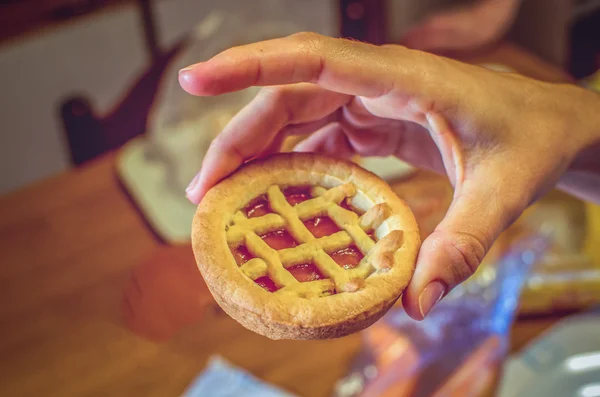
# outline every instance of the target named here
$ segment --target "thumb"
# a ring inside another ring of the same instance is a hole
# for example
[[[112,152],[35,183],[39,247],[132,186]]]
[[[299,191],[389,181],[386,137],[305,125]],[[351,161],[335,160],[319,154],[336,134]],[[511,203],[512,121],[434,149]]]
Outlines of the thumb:
[[[432,234],[423,242],[418,256],[415,273],[403,296],[403,304],[406,311],[413,319],[421,320],[430,312],[434,305],[456,286],[472,275],[476,270],[494,241],[502,231],[512,223],[525,208],[528,201],[524,200],[525,190],[521,190],[506,177],[485,167],[479,170],[482,177],[466,178],[456,190],[453,201],[445,217]]]

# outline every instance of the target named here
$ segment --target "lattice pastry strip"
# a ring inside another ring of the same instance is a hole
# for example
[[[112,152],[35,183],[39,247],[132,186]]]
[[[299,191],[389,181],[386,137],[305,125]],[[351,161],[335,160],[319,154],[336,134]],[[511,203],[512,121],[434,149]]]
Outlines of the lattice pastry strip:
[[[333,281],[338,291],[348,292],[352,292],[357,290],[364,285],[364,280],[357,280],[351,279],[348,272],[337,264],[326,252],[321,250],[322,251],[317,252],[314,258],[314,262],[316,263],[323,273],[328,275]]]
[[[361,252],[366,253],[372,249],[375,243],[359,225],[359,218],[355,213],[338,206],[332,206],[328,212],[328,216],[338,225],[350,235],[354,242]]]
[[[252,280],[255,280],[259,278],[268,274],[268,265],[263,259],[259,258],[252,258],[247,262],[240,266],[240,268],[245,275]]]
[[[310,299],[324,296],[331,295],[335,289],[335,285],[331,279],[324,279],[322,280],[317,280],[309,282],[295,284],[291,286],[284,287],[274,293],[283,295],[287,294]]]
[[[319,238],[293,248],[290,248],[279,251],[279,256],[284,267],[288,268],[291,266],[308,262],[315,263],[321,272],[335,283],[336,288],[340,291],[347,291],[346,284],[350,281],[349,272],[341,267],[331,258],[327,252],[332,252],[350,246],[353,242],[352,238],[345,231],[341,231],[332,235]]]
[[[246,244],[254,255],[263,259],[267,266],[267,275],[279,286],[285,286],[299,283],[283,266],[277,252],[266,244],[259,236],[252,232],[248,232],[246,236]]]
[[[311,191],[315,198],[303,202],[294,207],[298,217],[301,219],[308,219],[327,214],[330,208],[334,206],[338,207],[341,201],[356,194],[356,190],[350,182],[327,190],[321,187],[314,187]]]
[[[312,189],[313,194],[319,197],[301,203],[295,208],[299,219],[308,219],[326,214],[340,227],[348,233],[361,252],[364,254],[368,252],[373,248],[375,244],[371,238],[367,235],[366,231],[375,230],[390,214],[389,208],[385,203],[376,205],[367,211],[364,215],[359,218],[357,214],[352,211],[346,210],[339,205],[341,201],[356,194],[356,189],[351,183],[347,183],[328,190],[321,187],[316,187]]]
[[[278,214],[271,213],[258,218],[246,218],[240,210],[234,216],[232,221],[233,223],[227,230],[227,241],[230,246],[234,246],[240,244],[245,240],[247,232],[250,231],[260,235],[275,230],[283,229],[286,225],[285,219]]]
[[[318,196],[292,207],[278,186],[270,186],[267,193],[271,209],[276,212],[259,217],[247,219],[240,210],[234,215],[232,224],[227,231],[227,239],[230,246],[244,242],[257,258],[252,259],[241,266],[241,269],[252,281],[267,274],[280,289],[277,293],[286,294],[293,293],[305,297],[316,297],[328,294],[335,288],[339,291],[356,291],[364,286],[364,280],[374,269],[371,263],[373,259],[383,258],[386,263],[388,258],[402,244],[401,235],[386,236],[376,244],[367,234],[367,231],[376,229],[389,215],[389,208],[385,203],[376,205],[360,217],[355,213],[340,206],[341,201],[356,194],[356,190],[353,184],[347,183],[327,190],[318,186],[312,189],[313,195]],[[345,270],[334,261],[328,253],[351,245],[355,243],[363,254],[368,253],[355,269]],[[317,240],[301,221],[326,214],[343,230]],[[275,252],[257,235],[285,228],[301,245]],[[285,268],[302,263],[314,263],[328,279],[300,283]],[[374,266],[379,269],[386,266]]]
[[[284,266],[289,266],[302,263],[308,259],[311,259],[318,251],[323,250],[329,252],[335,251],[347,247],[353,243],[353,241],[350,235],[343,231],[340,231],[331,235],[319,238],[292,248],[283,249],[278,252]]]
[[[302,243],[308,242],[315,239],[311,232],[309,231],[300,219],[295,209],[290,205],[278,186],[270,186],[267,193],[272,210],[281,215],[287,224],[287,229],[297,242]]]

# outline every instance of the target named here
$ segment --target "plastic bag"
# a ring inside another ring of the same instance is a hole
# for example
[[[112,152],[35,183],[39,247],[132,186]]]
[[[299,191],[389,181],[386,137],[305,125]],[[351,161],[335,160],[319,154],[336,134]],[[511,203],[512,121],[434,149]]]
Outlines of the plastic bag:
[[[178,71],[182,68],[207,59],[230,47],[289,35],[301,31],[309,30],[329,34],[335,26],[332,22],[333,11],[327,3],[316,0],[296,2],[273,0],[257,0],[242,4],[238,2],[223,1],[220,7],[202,18],[186,42],[185,46],[171,63],[165,72],[149,117],[148,128],[148,135],[154,147],[154,156],[167,167],[165,182],[170,189],[179,192],[183,191],[200,167],[205,153],[210,143],[236,113],[253,98],[258,91],[255,87],[214,97],[198,97],[190,95],[181,89],[177,79]]]
[[[600,206],[587,203],[558,191],[552,191],[533,205],[506,231],[500,236],[483,262],[494,263],[506,250],[512,241],[530,230],[536,230],[549,237],[549,249],[533,270],[525,285],[519,309],[519,314],[542,314],[560,310],[568,310],[581,309],[600,302],[600,249],[597,243],[597,237],[600,233]],[[410,177],[390,182],[393,189],[411,208],[419,224],[422,239],[426,238],[442,220],[449,206],[453,196],[452,187],[446,177],[424,171],[418,171]]]
[[[497,264],[484,266],[469,280],[456,288],[436,306],[424,321],[418,322],[409,318],[401,308],[391,310],[379,322],[362,332],[364,348],[357,358],[349,374],[338,383],[334,393],[334,397],[377,396],[411,397],[430,396],[478,396],[493,395],[508,347],[508,334],[515,315],[521,290],[532,266],[542,257],[547,246],[546,239],[539,237],[529,237],[516,244]]]
[[[182,90],[176,78],[165,78],[160,88],[149,119],[149,137],[154,144],[155,152],[167,168],[165,183],[174,190],[183,191],[200,167],[205,153],[211,142],[237,112],[255,96],[257,89],[253,88],[214,97],[195,97]],[[208,58],[232,46],[289,34],[299,29],[294,24],[270,22],[264,19],[252,20],[239,15],[214,10],[200,22],[188,44],[172,63],[164,76],[177,76],[180,69]]]
[[[218,356],[213,356],[209,361],[206,368],[187,390],[182,397],[236,397],[240,396],[251,397],[294,397],[293,395],[254,377],[245,371],[232,365],[222,358]]]

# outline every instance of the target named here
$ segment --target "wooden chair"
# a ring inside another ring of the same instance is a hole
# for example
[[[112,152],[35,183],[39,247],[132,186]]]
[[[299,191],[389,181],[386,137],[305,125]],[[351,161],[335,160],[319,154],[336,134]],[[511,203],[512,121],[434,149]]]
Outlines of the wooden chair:
[[[71,96],[61,101],[59,107],[59,116],[63,124],[70,152],[71,161],[73,165],[79,165],[96,157],[105,152],[119,147],[132,138],[145,132],[148,115],[151,109],[161,78],[170,62],[185,44],[185,39],[166,52],[161,51],[157,43],[157,31],[154,19],[151,0],[137,0],[137,4],[143,29],[147,53],[152,61],[151,66],[129,87],[127,95],[109,114],[101,116],[95,112],[92,102],[88,98],[77,95]]]
[[[105,152],[119,147],[132,138],[145,133],[148,115],[150,111],[162,76],[169,63],[184,44],[182,42],[168,52],[157,57],[149,69],[132,85],[124,99],[108,115],[100,116],[96,113],[90,100],[81,96],[73,96],[66,99],[60,104],[60,115],[65,131],[73,165],[79,165],[96,157]]]

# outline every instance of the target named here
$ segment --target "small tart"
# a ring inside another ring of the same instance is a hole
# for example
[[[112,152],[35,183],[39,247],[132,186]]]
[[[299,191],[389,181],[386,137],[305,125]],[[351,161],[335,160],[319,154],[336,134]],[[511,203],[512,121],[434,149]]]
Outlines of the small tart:
[[[401,295],[412,276],[420,243],[418,227],[412,212],[384,181],[356,164],[320,155],[304,153],[284,153],[249,162],[211,189],[199,205],[193,222],[192,243],[198,266],[214,298],[224,311],[248,329],[273,339],[320,339],[341,337],[365,328],[381,317]]]

